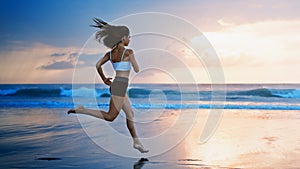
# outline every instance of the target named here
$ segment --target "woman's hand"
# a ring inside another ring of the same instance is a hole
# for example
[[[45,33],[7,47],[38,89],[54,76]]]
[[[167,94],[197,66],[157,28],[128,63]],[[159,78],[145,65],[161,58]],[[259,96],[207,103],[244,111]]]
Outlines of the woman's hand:
[[[106,78],[103,80],[106,85],[110,86],[112,82],[111,83],[112,78]]]

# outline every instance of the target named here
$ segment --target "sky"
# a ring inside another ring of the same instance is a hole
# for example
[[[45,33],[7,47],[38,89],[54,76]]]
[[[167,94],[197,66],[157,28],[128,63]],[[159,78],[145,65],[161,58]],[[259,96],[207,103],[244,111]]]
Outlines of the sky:
[[[201,31],[214,50],[221,64],[221,68],[224,78],[224,83],[300,83],[300,47],[300,2],[296,0],[211,0],[202,0],[142,1],[138,0],[132,1],[114,0],[116,1],[94,0],[0,0],[0,84],[15,83],[71,83],[75,81],[80,83],[96,81],[101,83],[100,79],[96,74],[95,63],[110,49],[105,49],[91,37],[95,31],[91,26],[93,17],[98,17],[110,23],[130,15],[147,12],[159,12],[168,14],[185,20]],[[138,83],[179,83],[175,78],[183,79],[186,72],[191,74],[193,79],[185,82],[212,83],[209,71],[213,64],[203,64],[199,58],[188,49],[161,37],[158,41],[165,51],[156,52],[136,51],[136,57],[141,66],[141,73],[132,73],[132,81]],[[140,43],[151,46],[150,42],[156,41],[150,37],[133,37],[128,48],[137,49]],[[112,76],[113,72],[110,65],[106,63],[105,68],[107,76]],[[165,69],[142,69],[148,65],[157,66]],[[87,43],[93,47],[82,50]],[[200,37],[194,37],[187,40],[191,42]],[[78,73],[76,78],[74,81],[74,73]],[[134,24],[129,28],[134,30]],[[88,79],[87,74],[92,78]],[[179,81],[181,84],[184,80]]]

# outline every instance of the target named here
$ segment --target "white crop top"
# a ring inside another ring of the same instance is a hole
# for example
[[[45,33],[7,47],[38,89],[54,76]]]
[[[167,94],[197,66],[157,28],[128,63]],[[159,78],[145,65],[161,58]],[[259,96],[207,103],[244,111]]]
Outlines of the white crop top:
[[[126,48],[125,48],[121,57],[121,61],[117,62],[112,62],[111,50],[110,53],[110,60],[112,64],[114,69],[117,71],[129,71],[131,68],[131,62],[129,61],[122,61],[124,56],[124,54],[126,50]]]

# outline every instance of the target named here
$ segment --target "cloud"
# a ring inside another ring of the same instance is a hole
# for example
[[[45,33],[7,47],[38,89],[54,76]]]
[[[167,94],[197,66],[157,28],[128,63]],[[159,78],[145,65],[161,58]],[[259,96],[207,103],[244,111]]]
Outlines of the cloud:
[[[81,53],[81,47],[70,46],[66,47],[50,46],[52,45],[44,44],[39,42],[31,43],[23,41],[18,41],[11,44],[10,48],[6,50],[0,50],[0,83],[66,83],[70,83],[72,80],[73,69],[79,55],[89,55],[99,53],[99,50],[92,48],[87,48]],[[50,56],[53,54],[59,54],[61,55],[66,54],[63,56]]]
[[[49,56],[57,57],[64,56],[67,54],[65,53],[54,53]]]
[[[61,61],[59,62],[49,63],[51,64],[41,66],[40,69],[56,70],[66,69],[70,69],[74,68],[74,65],[72,63],[65,61]]]
[[[266,62],[262,60],[264,59],[260,59],[256,57],[248,55],[244,53],[241,53],[238,55],[229,56],[225,58],[221,58],[221,62],[223,66],[228,68],[231,67],[243,67],[247,66],[248,67],[263,66],[269,64]]]
[[[104,55],[103,53],[97,54],[87,54],[85,53],[81,54],[77,52],[67,52],[63,53],[54,53],[55,57],[58,56],[60,57],[58,58],[53,59],[50,61],[48,61],[48,63],[41,66],[37,67],[37,69],[53,70],[57,70],[72,69],[76,67],[77,68],[96,67],[95,66],[97,62],[100,58],[98,57]]]
[[[230,23],[223,20],[224,19],[219,19],[217,22],[222,26],[235,26],[235,24],[234,23]]]
[[[270,21],[258,22],[239,25],[229,27],[221,31],[211,32],[204,33],[213,46],[216,50],[219,56],[224,59],[232,57],[240,57],[241,54],[246,55],[244,58],[251,57],[265,61],[271,62],[282,58],[288,59],[299,56],[300,52],[298,45],[300,42],[300,40],[297,35],[300,34],[300,20],[296,20],[274,21]]]
[[[53,60],[45,65],[39,66],[37,69],[55,70],[72,69],[73,69],[77,60],[77,56],[80,54],[77,52],[68,52],[64,53],[54,53],[49,56],[60,57],[64,57],[58,60]]]
[[[166,3],[160,2],[160,5],[155,6],[156,10],[170,13],[187,19],[195,25],[202,31],[211,31],[222,30],[225,25],[234,23],[235,24],[255,23],[256,22],[268,20],[275,20],[300,19],[299,1],[295,0],[284,1],[280,0],[267,0],[261,1],[257,0],[245,1],[228,0],[224,1],[216,0],[218,1],[212,1],[205,0],[201,1],[196,1],[188,3],[184,1],[180,1],[172,3]],[[168,8],[164,8],[167,4]]]
[[[80,54],[78,52],[74,52],[69,54],[69,58],[73,58],[78,56]]]

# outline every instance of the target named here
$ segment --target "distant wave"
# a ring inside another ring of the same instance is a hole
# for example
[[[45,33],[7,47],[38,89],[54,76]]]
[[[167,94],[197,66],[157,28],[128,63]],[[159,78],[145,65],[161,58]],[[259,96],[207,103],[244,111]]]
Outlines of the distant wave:
[[[44,89],[34,88],[30,88],[28,89],[5,89],[0,91],[0,95],[5,96],[23,96],[40,97],[56,97],[60,96],[61,89]]]
[[[91,89],[84,87],[82,87],[78,89],[66,89],[62,88],[52,89],[38,88],[18,89],[0,89],[0,96],[6,96],[33,97],[89,97],[93,96],[100,97],[106,97],[110,96],[110,95],[107,89],[107,92],[106,92],[100,89]]]
[[[270,97],[274,97],[287,98],[300,98],[300,90],[298,89],[272,89],[264,88],[260,88],[258,89],[249,90],[243,91],[238,91],[230,92],[227,94],[232,95],[250,96]]]
[[[0,89],[0,96],[4,96],[14,94],[17,92],[17,89]]]
[[[82,88],[74,89],[67,89],[63,88],[55,89],[33,88],[23,89],[0,89],[0,96],[15,96],[42,97],[93,97],[91,96],[100,97],[110,97],[109,89],[92,89],[84,87],[80,87]],[[150,93],[154,94],[156,93],[152,91],[147,89],[137,88],[130,88],[129,90],[128,88],[128,93],[129,97],[134,98],[146,98],[148,97]],[[176,95],[180,96],[182,94],[178,91],[172,90],[163,90],[162,92],[166,95]]]
[[[274,89],[270,89],[273,95],[278,96],[284,98],[300,98],[300,89],[290,89],[280,90]]]
[[[76,89],[57,87],[59,88],[31,88],[9,89],[0,89],[0,96],[26,97],[110,97],[110,93],[108,88],[98,89],[83,87]],[[162,90],[159,94],[157,91],[153,91],[149,89],[141,88],[129,88],[128,91],[128,96],[131,98],[148,98],[150,94],[155,97],[156,95],[160,96],[162,91],[166,98],[171,100],[186,99],[195,100],[199,100],[199,96],[203,98],[210,98],[213,91],[189,91],[167,90]],[[231,91],[227,91],[227,99],[232,100],[237,100],[246,96],[253,96],[269,98],[269,97],[280,98],[300,98],[300,89],[277,89],[261,88],[257,88],[259,89],[245,90]],[[214,93],[218,96],[218,91]]]
[[[105,97],[110,96],[108,89],[106,92],[104,90],[98,89],[92,89],[84,87],[82,87],[78,89],[68,89],[60,88],[60,91],[59,96],[74,97],[93,97],[91,96],[98,97]]]
[[[148,97],[151,92],[151,90],[138,88],[132,88],[128,90],[128,96],[132,98],[143,98]]]

